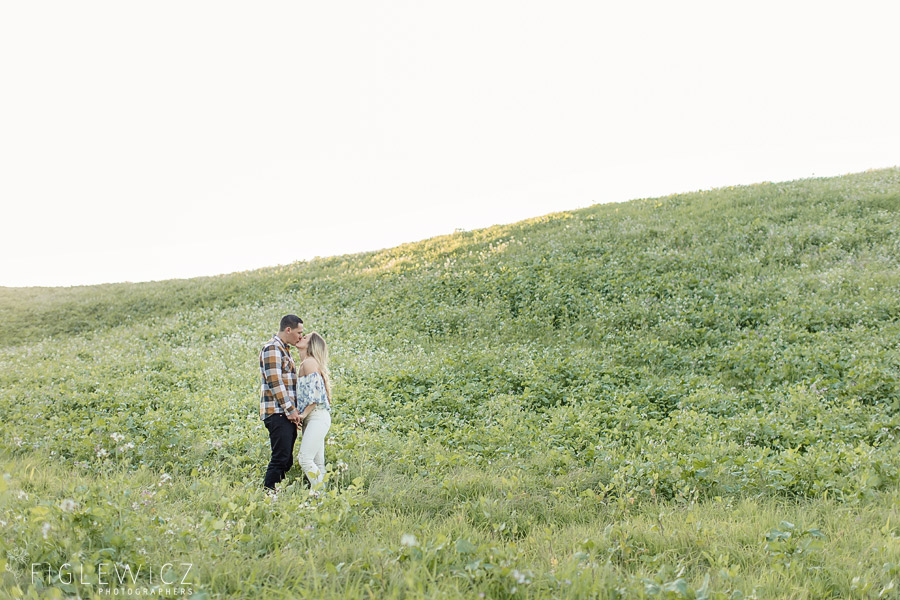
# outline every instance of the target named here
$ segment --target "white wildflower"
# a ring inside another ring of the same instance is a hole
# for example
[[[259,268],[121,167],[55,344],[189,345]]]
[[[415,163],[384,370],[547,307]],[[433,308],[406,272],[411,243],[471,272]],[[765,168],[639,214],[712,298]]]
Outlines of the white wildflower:
[[[408,547],[414,547],[418,546],[418,542],[414,534],[403,534],[401,537],[401,545]]]
[[[169,484],[172,480],[173,478],[170,474],[163,472],[160,478],[159,485]]]
[[[510,573],[511,577],[519,584],[526,584],[530,583],[530,581],[525,574],[521,572],[516,569]]]
[[[120,442],[126,438],[123,434],[116,432],[115,432],[110,435],[110,436],[116,443]]]
[[[18,490],[17,494],[17,498],[20,500],[28,500],[28,494],[22,490]]]
[[[77,506],[73,499],[64,499],[60,504],[61,510],[65,512],[70,512],[74,510]]]
[[[95,449],[96,456],[99,458],[103,458],[107,456],[109,454],[107,450],[104,448],[97,446]]]
[[[48,534],[51,528],[51,527],[50,523],[46,522],[43,525],[41,530],[42,532],[43,539],[47,539],[48,538]]]

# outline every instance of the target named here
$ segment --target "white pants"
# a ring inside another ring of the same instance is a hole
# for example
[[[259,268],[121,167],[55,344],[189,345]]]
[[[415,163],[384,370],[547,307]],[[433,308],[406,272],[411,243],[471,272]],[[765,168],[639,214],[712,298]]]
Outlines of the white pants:
[[[298,463],[310,482],[312,492],[316,492],[322,488],[325,471],[325,461],[324,456],[326,436],[331,424],[330,412],[322,408],[317,407],[307,416],[303,423],[303,431],[298,456]]]

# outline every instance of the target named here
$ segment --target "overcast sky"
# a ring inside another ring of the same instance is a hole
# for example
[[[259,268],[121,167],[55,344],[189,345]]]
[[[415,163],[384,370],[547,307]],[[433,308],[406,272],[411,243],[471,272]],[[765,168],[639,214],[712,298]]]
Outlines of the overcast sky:
[[[0,285],[70,285],[211,275],[365,250],[601,203],[736,184],[835,175],[900,164],[900,2],[771,2],[431,1],[251,2],[28,1],[0,6]]]

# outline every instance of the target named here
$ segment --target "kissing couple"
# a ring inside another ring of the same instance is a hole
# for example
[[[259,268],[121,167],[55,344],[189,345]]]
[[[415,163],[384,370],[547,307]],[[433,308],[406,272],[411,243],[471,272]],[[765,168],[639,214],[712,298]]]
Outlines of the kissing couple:
[[[272,456],[265,474],[264,487],[274,493],[276,483],[282,481],[293,464],[293,451],[299,428],[303,431],[297,460],[309,481],[312,495],[318,495],[324,487],[325,461],[324,454],[326,436],[331,424],[331,395],[327,345],[321,336],[314,332],[304,335],[302,319],[290,313],[281,319],[279,331],[261,349],[259,359],[262,381],[260,404],[260,415],[269,433]],[[299,375],[290,351],[290,345],[298,349],[300,364]]]

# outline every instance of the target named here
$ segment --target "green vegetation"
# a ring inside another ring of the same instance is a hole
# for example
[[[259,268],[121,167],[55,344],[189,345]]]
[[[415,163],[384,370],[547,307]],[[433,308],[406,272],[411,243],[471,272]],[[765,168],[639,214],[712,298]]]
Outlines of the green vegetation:
[[[598,206],[372,252],[204,279],[57,289],[0,289],[0,558],[2,588],[9,596],[97,594],[98,585],[65,582],[64,562],[90,582],[98,564],[144,567],[134,587],[152,588],[147,569],[190,562],[193,597],[427,598],[752,598],[897,597],[900,577],[900,168],[836,178],[758,185]],[[296,466],[274,501],[259,489],[268,455],[268,436],[258,417],[258,351],[285,312],[295,312],[330,342],[336,403],[329,445],[329,492],[310,500]],[[50,564],[55,571],[32,582],[31,563]]]

